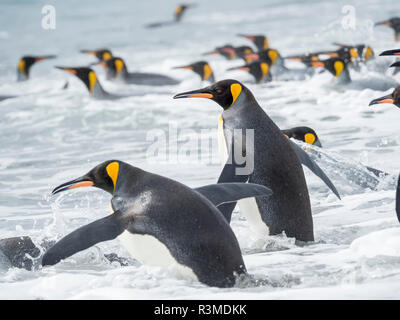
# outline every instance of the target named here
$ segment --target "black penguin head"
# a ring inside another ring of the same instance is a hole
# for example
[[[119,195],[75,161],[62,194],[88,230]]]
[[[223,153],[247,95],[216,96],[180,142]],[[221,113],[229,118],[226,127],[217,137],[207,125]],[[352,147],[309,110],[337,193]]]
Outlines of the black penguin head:
[[[254,51],[251,47],[247,46],[238,46],[240,47],[235,47],[234,49],[236,56],[245,60],[246,62],[246,56],[250,55],[250,54],[254,53]]]
[[[52,191],[52,195],[63,191],[81,187],[88,187],[93,186],[101,189],[109,193],[113,194],[118,184],[118,180],[120,169],[124,164],[124,163],[118,160],[110,160],[102,163],[98,165],[91,170],[86,174],[78,178],[68,182],[62,184],[57,187]]]
[[[79,52],[84,53],[91,55],[95,57],[99,60],[106,60],[112,58],[113,56],[110,50],[108,49],[100,49],[96,50],[82,50]]]
[[[307,127],[303,126],[304,127],[295,127],[290,129],[282,130],[282,133],[287,137],[296,139],[312,145],[316,145],[320,147],[322,147],[322,146],[316,133],[312,128]]]
[[[240,70],[245,71],[251,74],[255,79],[257,83],[260,83],[264,81],[270,70],[270,67],[268,63],[261,61],[257,60],[259,61],[254,61],[250,63],[240,67],[236,67],[228,69],[229,70]]]
[[[120,76],[122,72],[127,72],[127,68],[125,63],[123,59],[119,57],[112,57],[112,58],[105,60],[100,61],[94,64],[99,64],[104,66],[107,72],[107,79],[114,79],[119,77]]]
[[[200,61],[189,65],[176,67],[173,69],[184,69],[191,70],[196,73],[201,77],[202,81],[207,81],[214,82],[214,76],[213,71],[210,66],[206,61]]]
[[[188,9],[195,6],[196,5],[190,4],[181,4],[176,7],[174,15],[175,17],[175,21],[180,21],[184,12]]]
[[[336,78],[339,77],[346,68],[346,64],[342,59],[338,58],[330,58],[332,59],[313,61],[311,61],[311,64],[314,68],[319,67],[323,67],[336,77]]]
[[[218,82],[208,87],[201,89],[182,93],[178,94],[173,97],[174,99],[185,98],[205,98],[210,99],[214,101],[220,105],[224,110],[231,108],[235,103],[239,96],[244,95],[247,97],[253,97],[250,91],[238,81],[231,79],[227,79]]]
[[[18,77],[21,81],[23,78],[28,79],[29,77],[30,69],[34,63],[44,60],[56,58],[56,56],[54,55],[50,55],[46,56],[26,56],[22,57],[18,63],[17,70]]]
[[[235,48],[231,45],[228,44],[221,47],[217,47],[215,50],[208,52],[207,52],[202,55],[216,55],[218,54],[224,56],[226,59],[231,60],[235,58],[236,58],[236,53]]]
[[[278,58],[280,58],[280,54],[276,49],[268,48],[257,53],[253,53],[246,56],[255,60],[260,60],[267,63],[272,66],[277,62]]]
[[[377,104],[385,103],[392,104],[400,108],[400,86],[399,86],[395,88],[395,89],[391,94],[372,100],[369,104],[369,106]]]
[[[85,67],[67,67],[55,66],[55,68],[68,72],[74,75],[80,79],[85,84],[88,89],[90,94],[93,94],[94,89],[98,81],[97,75],[95,73],[91,68]]]
[[[375,26],[385,25],[391,28],[395,31],[395,41],[397,41],[399,40],[400,28],[400,17],[393,17],[391,19],[375,23]]]
[[[239,34],[237,35],[245,38],[253,42],[256,46],[259,51],[264,50],[269,48],[269,44],[268,40],[265,36],[261,35],[253,35]]]

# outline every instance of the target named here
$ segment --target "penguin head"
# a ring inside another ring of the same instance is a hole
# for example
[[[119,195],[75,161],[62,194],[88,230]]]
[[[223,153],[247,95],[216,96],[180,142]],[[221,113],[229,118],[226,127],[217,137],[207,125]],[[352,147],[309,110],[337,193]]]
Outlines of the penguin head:
[[[209,64],[205,61],[198,61],[200,62],[196,62],[189,65],[175,67],[174,69],[184,69],[191,70],[196,73],[201,77],[202,81],[208,81],[213,82],[215,81],[213,71]]]
[[[251,74],[255,79],[257,84],[258,83],[262,83],[266,78],[270,70],[270,66],[268,63],[261,61],[257,60],[243,66],[231,68],[227,70],[240,70],[245,71]]]
[[[395,89],[391,94],[372,100],[369,104],[369,106],[377,104],[385,103],[392,104],[400,108],[400,86],[399,86],[395,88]],[[400,67],[400,62],[399,65]]]
[[[60,192],[76,188],[83,187],[91,187],[91,186],[99,188],[111,194],[113,194],[118,184],[118,180],[120,169],[124,164],[124,163],[118,160],[108,160],[98,165],[84,175],[78,178],[62,184],[58,186],[52,191],[52,195],[56,194]]]
[[[93,94],[95,88],[98,84],[98,80],[97,76],[94,71],[90,68],[86,67],[67,67],[55,66],[55,68],[68,72],[74,75],[80,79],[85,84],[91,95]]]
[[[221,47],[217,47],[215,50],[208,52],[207,52],[202,55],[216,55],[218,54],[224,56],[226,59],[231,60],[236,58],[236,53],[235,48],[231,45],[228,44]]]
[[[316,133],[313,129],[305,126],[301,127],[295,127],[290,129],[282,130],[282,133],[288,138],[294,138],[294,139],[302,141],[309,144],[319,146],[317,147],[322,147],[322,146]]]
[[[399,40],[400,28],[400,17],[393,17],[391,19],[375,23],[374,27],[375,26],[379,26],[382,25],[387,26],[391,28],[395,31],[395,41],[397,41]]]
[[[219,81],[212,85],[202,89],[190,91],[178,94],[173,97],[174,99],[187,98],[205,98],[213,100],[217,103],[225,110],[235,106],[235,103],[239,97],[243,96],[248,97],[253,97],[250,91],[243,85],[239,81],[231,79]]]
[[[192,4],[181,4],[176,7],[174,15],[175,19],[175,21],[180,21],[184,12],[188,9],[195,6]]]
[[[112,58],[113,56],[110,50],[108,49],[100,49],[96,50],[82,50],[79,52],[84,53],[91,55],[95,57],[99,60],[106,60]]]
[[[246,56],[255,60],[260,60],[266,62],[271,66],[275,65],[280,57],[281,57],[279,52],[275,49],[269,48],[256,53],[249,54]]]
[[[332,59],[313,61],[311,61],[311,65],[315,68],[318,67],[322,67],[329,71],[332,74],[337,78],[339,77],[346,68],[346,63],[340,58],[330,58]]]
[[[99,64],[104,66],[106,70],[106,77],[108,80],[111,79],[119,78],[122,72],[127,72],[127,68],[125,63],[123,59],[119,57],[112,57],[112,58],[105,60],[100,61],[94,64]]]
[[[17,71],[18,79],[19,81],[28,79],[29,78],[30,68],[37,62],[48,59],[53,59],[57,57],[54,55],[49,55],[47,56],[25,56],[20,59],[17,66]]]
[[[269,48],[269,44],[268,40],[265,36],[261,35],[254,35],[238,34],[238,36],[243,37],[253,42],[259,51],[264,50]]]

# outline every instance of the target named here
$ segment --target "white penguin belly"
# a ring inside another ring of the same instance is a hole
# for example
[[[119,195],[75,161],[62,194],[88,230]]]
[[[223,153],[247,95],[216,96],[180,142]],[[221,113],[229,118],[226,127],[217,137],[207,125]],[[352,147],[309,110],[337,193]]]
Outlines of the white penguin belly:
[[[260,236],[264,237],[269,235],[269,229],[267,225],[263,222],[255,197],[238,200],[239,210],[244,214],[249,224],[250,228]],[[219,149],[221,161],[223,166],[224,166],[228,158],[228,150],[224,133],[223,126],[223,119],[221,115],[218,125],[218,135]]]
[[[125,230],[118,238],[130,254],[136,259],[143,264],[168,268],[172,267],[184,276],[199,281],[192,269],[177,262],[171,254],[167,247],[155,237],[148,235],[133,234]]]

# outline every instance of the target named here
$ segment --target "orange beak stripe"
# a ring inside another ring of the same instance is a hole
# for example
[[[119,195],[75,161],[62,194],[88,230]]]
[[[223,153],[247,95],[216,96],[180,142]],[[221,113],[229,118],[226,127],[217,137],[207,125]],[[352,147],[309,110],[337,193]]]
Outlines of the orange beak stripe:
[[[69,187],[68,188],[68,189],[72,189],[82,187],[89,187],[94,185],[95,184],[91,181],[84,181],[79,183],[78,183]]]
[[[316,67],[324,67],[324,63],[319,61],[314,61],[310,63],[313,65],[311,66]]]
[[[63,68],[65,69],[61,69],[74,75],[78,74],[77,73],[77,71],[73,69]]]
[[[206,93],[199,93],[197,94],[193,94],[187,97],[192,98],[205,98],[212,99],[214,96],[212,94]]]
[[[384,99],[378,102],[379,103],[383,103],[394,104],[394,100],[392,99],[387,98],[389,99]]]

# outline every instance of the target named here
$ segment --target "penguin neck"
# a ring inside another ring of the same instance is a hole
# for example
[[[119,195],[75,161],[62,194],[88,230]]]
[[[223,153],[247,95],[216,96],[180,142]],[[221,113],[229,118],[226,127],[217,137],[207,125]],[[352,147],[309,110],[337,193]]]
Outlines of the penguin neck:
[[[117,184],[112,197],[118,197],[122,198],[131,197],[135,195],[140,193],[142,189],[141,186],[142,178],[145,174],[151,174],[136,167],[126,164],[120,166],[120,170]]]
[[[236,118],[237,114],[243,112],[249,112],[248,108],[260,108],[259,104],[258,104],[253,95],[250,91],[245,88],[243,88],[243,90],[236,100],[233,105],[223,111],[222,116],[224,120],[228,120],[231,118]]]
[[[17,70],[17,80],[18,82],[25,81],[29,79],[29,72],[28,72],[25,74],[23,73],[19,70]]]
[[[96,81],[95,86],[94,84],[93,90],[91,94],[92,97],[95,98],[100,98],[100,99],[105,97],[109,95],[109,93],[104,90],[101,85],[99,81]]]
[[[346,84],[351,82],[351,79],[350,74],[347,68],[345,68],[342,72],[338,78],[337,76],[337,82],[341,84]]]
[[[117,77],[123,79],[127,79],[129,77],[129,73],[126,66],[124,65],[122,69],[121,70],[120,75]]]

